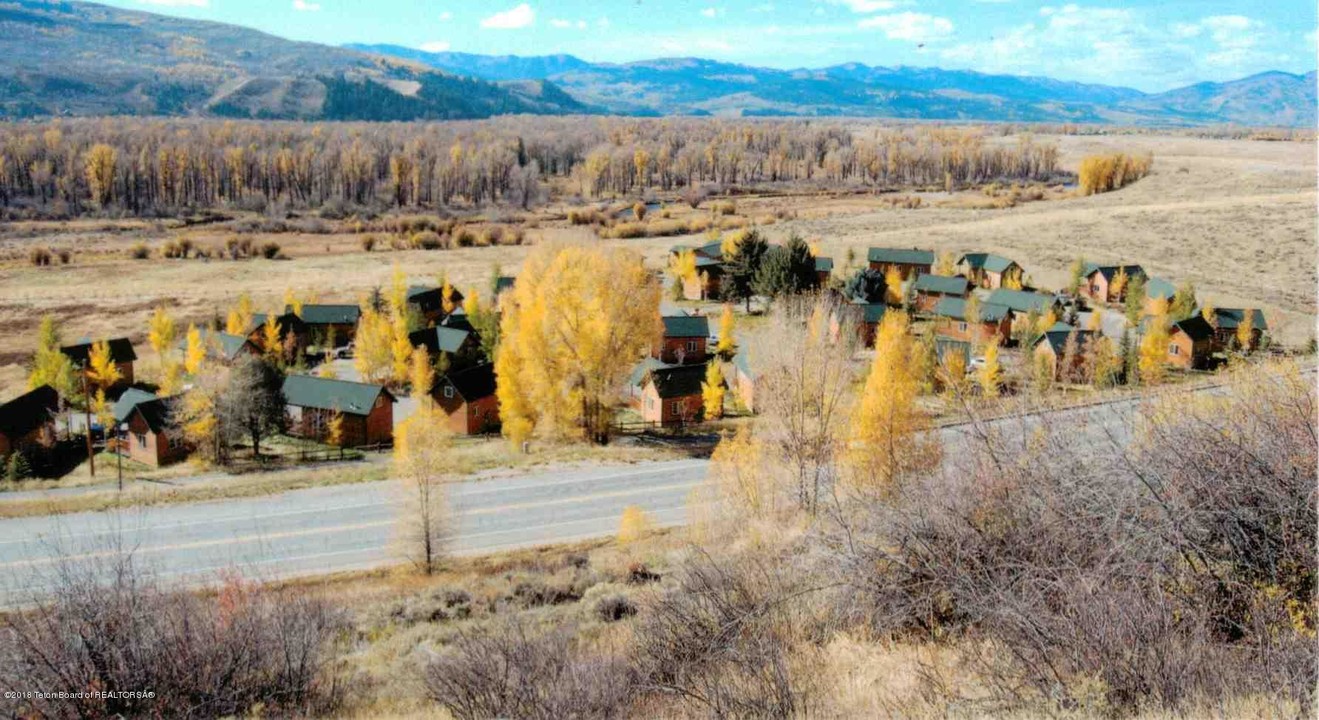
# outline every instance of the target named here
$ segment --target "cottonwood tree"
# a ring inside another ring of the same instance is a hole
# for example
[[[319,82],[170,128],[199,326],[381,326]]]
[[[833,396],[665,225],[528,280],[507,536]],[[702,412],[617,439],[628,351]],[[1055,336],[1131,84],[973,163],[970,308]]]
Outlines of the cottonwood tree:
[[[704,416],[707,420],[722,418],[724,410],[725,388],[725,383],[720,363],[716,361],[710,361],[707,366],[707,371],[702,386],[702,399]]]
[[[715,354],[725,360],[731,359],[736,352],[736,345],[734,337],[734,328],[735,322],[733,310],[731,305],[725,304],[722,310],[719,322],[719,339],[715,349]]]
[[[114,361],[109,343],[103,339],[93,343],[89,352],[88,365],[86,371],[89,382],[97,389],[102,390],[109,388],[114,385],[122,379],[122,375],[117,365]]]
[[[37,346],[28,380],[28,386],[33,389],[47,384],[56,390],[62,398],[72,398],[82,393],[77,372],[68,356],[61,351],[62,341],[59,325],[52,315],[44,315],[41,320],[38,332]]]
[[[262,439],[283,431],[286,426],[286,403],[282,389],[284,376],[274,365],[254,356],[246,355],[237,362],[229,373],[223,392],[218,397],[215,408],[221,434],[228,441],[243,439],[250,440],[254,458],[261,459],[260,444]]]
[[[184,359],[184,369],[190,375],[195,375],[200,372],[207,355],[207,351],[199,329],[194,325],[190,325],[187,332]]]
[[[999,396],[1002,386],[1002,369],[999,359],[999,337],[995,335],[984,345],[983,356],[983,363],[976,373],[977,382],[983,395],[990,398]]]
[[[497,390],[505,435],[518,444],[539,429],[552,436],[566,437],[580,433],[587,441],[604,442],[609,438],[616,393],[638,357],[648,350],[659,333],[659,287],[638,256],[626,250],[544,245],[532,250],[507,300],[501,324],[501,347],[496,360]]]
[[[418,570],[430,576],[437,570],[452,531],[452,521],[445,488],[446,476],[454,472],[451,435],[444,420],[428,408],[423,408],[399,426],[395,434],[394,462],[398,478],[396,543],[400,554]]]
[[[1139,380],[1142,385],[1159,385],[1166,377],[1166,363],[1170,337],[1166,301],[1159,299],[1154,301],[1151,316],[1147,319],[1144,333],[1139,344]]]

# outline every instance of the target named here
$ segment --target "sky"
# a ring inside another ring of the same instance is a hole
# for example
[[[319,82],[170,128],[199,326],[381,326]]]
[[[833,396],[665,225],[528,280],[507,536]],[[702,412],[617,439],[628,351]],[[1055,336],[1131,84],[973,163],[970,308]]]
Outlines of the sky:
[[[820,67],[849,62],[889,66],[934,66],[1127,86],[1154,93],[1197,82],[1232,80],[1267,70],[1304,73],[1316,67],[1316,3],[1312,0],[1143,0],[1126,2],[1068,3],[1021,0],[557,0],[102,0],[109,5],[244,25],[289,38],[333,44],[388,43],[437,51],[529,55],[567,53],[594,62],[623,62],[653,58],[688,56],[777,68]]]

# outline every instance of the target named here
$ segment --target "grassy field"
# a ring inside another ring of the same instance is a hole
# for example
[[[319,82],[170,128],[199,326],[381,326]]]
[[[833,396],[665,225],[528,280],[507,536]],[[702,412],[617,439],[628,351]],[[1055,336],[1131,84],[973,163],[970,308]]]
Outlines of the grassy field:
[[[1315,157],[1313,144],[1142,136],[1058,136],[1066,167],[1073,169],[1084,155],[1101,151],[1154,152],[1153,174],[1120,191],[1086,198],[1048,199],[1005,209],[978,209],[983,193],[923,192],[921,209],[893,209],[883,197],[853,193],[786,195],[737,199],[737,216],[753,219],[784,217],[763,229],[775,241],[795,232],[815,241],[842,266],[848,248],[862,259],[871,245],[916,246],[955,251],[988,250],[1014,257],[1043,288],[1064,285],[1068,266],[1078,254],[1091,260],[1136,262],[1174,282],[1188,280],[1217,305],[1264,307],[1278,339],[1298,345],[1312,337],[1315,314]],[[150,378],[157,363],[145,343],[146,320],[155,305],[166,302],[181,320],[201,322],[227,310],[240,292],[249,292],[262,310],[279,305],[286,289],[315,294],[322,301],[354,301],[374,288],[387,285],[394,266],[403,268],[412,282],[434,282],[444,272],[458,287],[485,287],[494,264],[514,274],[529,246],[462,247],[450,250],[361,250],[361,236],[350,233],[249,235],[257,243],[278,242],[287,260],[131,260],[127,250],[144,239],[153,248],[180,236],[214,248],[234,234],[209,226],[186,228],[176,223],[85,220],[62,223],[13,223],[0,234],[0,358],[0,398],[21,391],[38,321],[47,312],[63,321],[67,338],[125,335],[137,341],[143,377]],[[600,241],[589,227],[569,225],[563,205],[552,205],[529,216],[528,243],[563,240],[621,244],[641,251],[653,267],[662,268],[669,247],[694,236]],[[26,250],[39,246],[74,249],[72,264],[36,268],[26,262]],[[674,203],[668,210],[674,221],[710,213]]]

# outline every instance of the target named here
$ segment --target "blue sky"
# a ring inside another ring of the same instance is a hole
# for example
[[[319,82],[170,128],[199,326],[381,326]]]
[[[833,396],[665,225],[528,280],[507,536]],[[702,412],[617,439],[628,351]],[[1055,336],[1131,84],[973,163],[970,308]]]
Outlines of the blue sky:
[[[908,65],[974,69],[982,72],[1045,75],[1061,79],[1130,86],[1147,91],[1160,91],[1203,80],[1229,80],[1271,69],[1302,72],[1315,68],[1316,4],[1311,0],[1145,0],[1138,2],[1065,3],[1018,0],[532,0],[451,1],[435,0],[102,0],[117,6],[246,25],[289,38],[336,44],[352,42],[390,43],[434,50],[523,55],[570,53],[591,61],[621,62],[658,57],[691,56],[781,68],[814,67],[854,61],[874,65]]]

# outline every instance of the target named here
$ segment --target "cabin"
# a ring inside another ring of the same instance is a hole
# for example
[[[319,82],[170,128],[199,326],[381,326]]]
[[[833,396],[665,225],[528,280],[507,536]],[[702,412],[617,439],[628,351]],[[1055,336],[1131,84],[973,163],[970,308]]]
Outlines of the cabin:
[[[867,303],[854,301],[840,306],[839,311],[831,317],[830,330],[830,338],[835,341],[839,338],[843,328],[846,324],[854,324],[858,339],[863,346],[869,348],[874,347],[878,327],[888,309],[884,303]]]
[[[1146,276],[1145,270],[1139,265],[1100,265],[1089,263],[1082,269],[1084,280],[1080,290],[1082,294],[1099,303],[1119,303],[1124,301],[1127,287],[1137,275]],[[1115,277],[1125,274],[1127,281],[1124,286],[1115,291],[1113,286]]]
[[[330,424],[337,413],[342,417],[342,446],[347,447],[391,444],[393,440],[393,405],[396,399],[384,386],[301,375],[290,375],[285,380],[283,389],[290,422],[289,431],[291,435],[325,441]]]
[[[110,389],[117,389],[134,384],[134,363],[137,359],[135,351],[130,341],[126,338],[115,338],[105,341],[108,345],[112,361],[118,370],[120,378]],[[85,339],[77,344],[61,347],[61,352],[68,357],[75,368],[81,369],[86,373],[90,374],[90,358],[93,342]]]
[[[706,316],[682,316],[662,316],[663,333],[652,350],[652,356],[666,364],[698,364],[706,362],[708,355],[709,320]]]
[[[641,404],[641,415],[644,422],[664,426],[678,425],[699,421],[703,415],[703,404],[702,387],[707,369],[705,364],[695,365],[684,365],[656,368],[649,371],[642,385]]]
[[[283,345],[281,352],[287,361],[292,362],[303,356],[310,341],[310,330],[306,323],[297,315],[290,311],[273,317],[273,321]],[[271,348],[266,348],[265,327],[271,317],[265,313],[254,313],[252,319],[252,324],[247,334],[247,339],[263,352],[270,352]]]
[[[940,300],[946,297],[966,298],[970,294],[971,282],[963,277],[952,277],[922,274],[917,276],[913,286],[913,290],[915,297],[914,306],[917,311],[923,313],[931,313]]]
[[[442,325],[438,325],[409,333],[409,344],[414,348],[419,347],[425,350],[434,363],[443,352],[449,361],[449,369],[454,370],[475,365],[480,359],[480,342],[478,336],[470,330]]]
[[[1145,296],[1142,310],[1142,314],[1147,316],[1156,315],[1160,305],[1162,305],[1162,310],[1166,312],[1176,295],[1176,287],[1170,282],[1161,278],[1148,278],[1145,287]]]
[[[444,300],[441,287],[431,286],[410,286],[406,292],[406,302],[409,308],[417,312],[426,324],[436,324],[448,314],[444,309]],[[454,308],[460,307],[464,299],[464,295],[455,288],[451,288],[450,302]]]
[[[431,395],[436,405],[447,416],[450,430],[455,434],[464,435],[486,434],[497,431],[500,425],[499,405],[496,395],[496,377],[493,364],[483,363],[455,372],[450,372],[438,378],[432,390]]]
[[[199,332],[208,358],[216,359],[222,364],[231,365],[244,355],[261,355],[261,349],[247,337],[228,333],[213,331],[203,328]],[[188,341],[186,335],[176,343],[176,347],[181,353],[186,355],[188,348]]]
[[[1095,333],[1088,330],[1082,330],[1068,324],[1059,322],[1045,332],[1037,339],[1032,352],[1037,363],[1042,362],[1048,363],[1054,380],[1063,380],[1069,377],[1077,377],[1082,372],[1085,362],[1085,345]],[[1071,337],[1075,338],[1069,367],[1063,361],[1068,355],[1068,342]]]
[[[934,339],[936,356],[939,366],[946,368],[951,362],[951,358],[958,357],[964,370],[969,371],[972,351],[972,345],[968,342],[947,337],[936,336]]]
[[[150,398],[133,403],[122,422],[127,428],[121,446],[127,457],[135,462],[151,467],[161,467],[187,459],[191,451],[175,424],[174,414],[181,397],[177,396],[163,398],[152,396]]]
[[[124,423],[138,404],[159,398],[157,395],[151,392],[137,388],[128,388],[114,403],[112,410],[114,420],[117,425]]]
[[[1172,324],[1169,330],[1169,344],[1167,354],[1167,364],[1183,369],[1207,369],[1211,366],[1215,332],[1213,327],[1199,314]]]
[[[741,403],[748,412],[754,413],[756,408],[755,391],[757,375],[749,349],[740,347],[738,353],[732,358],[733,372],[733,389]]]
[[[1257,348],[1265,332],[1269,329],[1263,310],[1257,309],[1223,308],[1214,308],[1212,311],[1214,319],[1213,323],[1215,334],[1215,350],[1223,350],[1236,346],[1238,332],[1248,313],[1251,313],[1251,339],[1250,346],[1247,350]],[[1197,314],[1203,312],[1197,309]]]
[[[833,259],[829,257],[821,257],[817,256],[815,259],[815,270],[819,287],[826,287],[832,276],[834,265]]]
[[[886,275],[890,269],[896,269],[905,281],[921,274],[931,274],[935,259],[935,255],[932,251],[916,249],[884,248],[869,248],[867,257],[870,268]]]
[[[56,440],[55,419],[59,411],[60,398],[57,391],[48,385],[43,385],[0,405],[0,459],[8,458],[14,451],[25,453],[35,449],[48,450],[54,447]]]
[[[1021,282],[1024,272],[1022,267],[1014,261],[1005,257],[990,253],[966,253],[957,262],[957,271],[975,286],[986,289],[996,289]]]
[[[1052,313],[1055,319],[1063,317],[1063,307],[1059,298],[1055,295],[1030,291],[1006,289],[1001,288],[989,292],[985,299],[985,304],[1005,306],[1014,312],[1013,331],[1020,330],[1027,323],[1032,312],[1040,318]]]
[[[361,307],[353,304],[303,304],[298,315],[308,328],[315,344],[330,349],[345,346],[354,341],[357,328],[361,315]],[[286,306],[285,313],[293,312],[292,306]]]
[[[977,344],[985,343],[996,337],[1001,344],[1006,344],[1010,338],[1014,313],[1009,307],[993,304],[981,304],[976,312],[977,318],[973,319],[967,317],[967,300],[962,298],[944,297],[936,306],[933,313],[936,319],[935,332],[940,337]]]
[[[723,281],[725,270],[722,260],[714,259],[697,255],[696,260],[696,267],[697,275],[692,278],[683,278],[683,297],[688,300],[717,300],[722,297]]]

